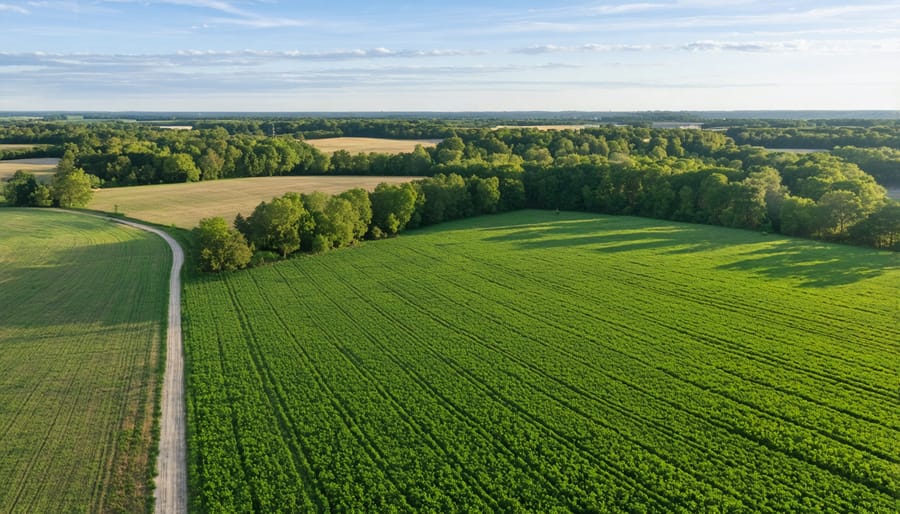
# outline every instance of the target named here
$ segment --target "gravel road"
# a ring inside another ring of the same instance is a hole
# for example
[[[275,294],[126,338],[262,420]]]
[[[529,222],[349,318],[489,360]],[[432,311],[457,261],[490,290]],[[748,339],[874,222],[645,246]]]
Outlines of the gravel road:
[[[184,254],[179,244],[169,235],[158,229],[129,221],[114,219],[114,221],[159,235],[167,242],[173,253],[172,267],[170,273],[166,364],[162,389],[159,450],[155,494],[155,513],[160,514],[185,513],[187,509],[186,444],[184,394],[183,361],[181,318],[181,288],[180,271],[184,261]]]

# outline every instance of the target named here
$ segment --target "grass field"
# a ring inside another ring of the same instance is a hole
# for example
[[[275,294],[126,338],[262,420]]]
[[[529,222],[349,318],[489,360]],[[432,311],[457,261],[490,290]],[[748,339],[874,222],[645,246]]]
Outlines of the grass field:
[[[0,151],[7,150],[14,150],[29,149],[33,148],[38,145],[32,144],[16,144],[0,143]]]
[[[418,144],[424,147],[435,146],[440,140],[405,140],[374,138],[350,137],[340,137],[336,138],[312,139],[304,141],[325,153],[332,153],[338,150],[345,150],[353,154],[361,152],[368,153],[374,152],[379,153],[405,153],[412,152]]]
[[[410,181],[410,177],[299,176],[292,177],[266,177],[231,179],[205,182],[112,188],[96,191],[88,208],[112,213],[117,211],[130,217],[164,225],[173,225],[183,228],[193,228],[204,217],[221,216],[230,223],[239,212],[247,216],[262,201],[267,201],[288,191],[303,192],[319,191],[335,194],[357,187],[372,189],[380,182],[398,183]]]
[[[734,511],[757,512],[814,511],[896,512],[900,489],[900,358],[900,263],[896,254],[734,230],[643,219],[535,211],[523,211],[445,224],[322,256],[305,257],[240,273],[194,277],[185,285],[186,339],[190,466],[196,511],[353,510],[365,512],[404,511]]]
[[[47,182],[53,174],[59,160],[58,158],[33,158],[27,159],[0,160],[0,182],[4,182],[13,176],[16,171],[20,170],[24,170],[33,174],[41,181]]]
[[[150,457],[153,444],[152,424],[167,301],[168,271],[171,257],[165,243],[156,236],[90,217],[62,212],[0,208],[0,373],[0,512],[144,512],[151,500]]]

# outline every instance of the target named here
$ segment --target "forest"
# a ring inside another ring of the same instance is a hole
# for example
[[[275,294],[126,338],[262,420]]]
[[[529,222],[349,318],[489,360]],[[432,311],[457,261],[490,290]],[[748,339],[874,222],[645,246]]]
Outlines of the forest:
[[[358,240],[395,234],[404,229],[487,212],[514,210],[525,207],[633,215],[756,230],[896,249],[900,240],[900,205],[887,197],[885,187],[900,185],[900,130],[891,123],[863,127],[822,124],[778,127],[741,125],[722,131],[607,125],[582,129],[544,131],[531,128],[489,129],[446,120],[324,119],[200,120],[192,130],[167,130],[145,123],[103,122],[93,123],[23,122],[0,124],[0,143],[45,145],[30,151],[59,155],[102,187],[199,181],[238,177],[327,174],[424,177],[406,187],[390,186],[358,198],[292,195],[278,200],[292,205],[320,227],[332,227],[323,234],[292,218],[296,242],[284,247],[261,235],[264,213],[249,213],[235,225],[254,249],[284,255],[300,250],[310,251],[342,246]],[[442,139],[436,146],[402,154],[320,152],[303,141],[324,136],[368,136]],[[333,219],[351,211],[364,214],[348,223],[357,227],[338,237]],[[771,151],[761,146],[826,148],[832,151],[803,154]],[[382,197],[388,193],[405,195],[406,203],[386,205]],[[373,210],[371,221],[365,214],[367,201]]]

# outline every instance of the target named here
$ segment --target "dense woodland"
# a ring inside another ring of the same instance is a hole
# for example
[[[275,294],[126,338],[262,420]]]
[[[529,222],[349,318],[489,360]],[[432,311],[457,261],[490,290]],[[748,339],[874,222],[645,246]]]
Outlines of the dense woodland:
[[[318,251],[394,234],[404,229],[472,215],[527,207],[635,215],[782,233],[896,249],[900,240],[900,206],[887,198],[884,186],[900,185],[900,129],[894,124],[846,127],[827,124],[787,126],[738,126],[725,131],[666,129],[610,125],[580,130],[544,131],[525,128],[468,128],[443,120],[321,119],[239,120],[197,122],[194,130],[164,130],[149,124],[112,122],[94,123],[29,122],[0,125],[0,142],[46,145],[30,151],[45,156],[54,153],[102,187],[209,180],[235,177],[308,174],[401,175],[428,177],[406,186],[385,186],[365,196],[285,195],[238,219],[231,242],[240,234],[265,261],[268,252],[283,256],[298,251]],[[304,143],[302,139],[337,135],[442,139],[436,146],[396,155],[339,151],[329,156]],[[759,146],[828,148],[831,152],[800,154],[769,151]],[[291,212],[284,220],[271,211],[277,207]],[[268,220],[283,220],[280,228],[267,227]],[[385,202],[390,195],[404,197],[404,202]],[[18,157],[29,151],[17,150],[9,154]]]

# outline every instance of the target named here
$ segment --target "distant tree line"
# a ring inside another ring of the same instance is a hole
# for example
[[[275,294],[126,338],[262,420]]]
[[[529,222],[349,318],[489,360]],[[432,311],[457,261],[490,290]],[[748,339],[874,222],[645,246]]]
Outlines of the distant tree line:
[[[740,145],[724,132],[619,126],[605,126],[580,130],[543,131],[524,128],[455,128],[434,147],[417,146],[413,152],[395,155],[338,151],[328,156],[292,137],[274,137],[230,132],[222,126],[192,131],[168,131],[141,124],[113,123],[97,124],[48,124],[0,125],[0,141],[60,145],[66,159],[101,185],[195,181],[230,177],[299,174],[399,175],[433,177],[415,184],[418,206],[407,223],[399,223],[397,230],[485,211],[455,203],[448,183],[434,190],[434,184],[453,176],[497,180],[499,211],[527,207],[637,215],[721,225],[871,245],[880,248],[897,248],[896,203],[888,200],[882,184],[897,184],[898,150],[883,142],[900,138],[899,128],[888,124],[869,127],[764,127],[760,130],[790,138],[808,132],[823,140],[840,136],[864,145],[841,145],[831,153],[797,154],[767,151],[760,146]],[[239,230],[256,250],[273,251],[251,232]],[[316,248],[341,246],[346,239],[326,237]],[[317,207],[320,220],[327,219],[322,201],[299,198]],[[417,126],[416,121],[394,120],[399,130]],[[232,123],[264,128],[260,120],[238,120]],[[387,124],[382,120],[345,120],[349,126],[356,123]],[[300,248],[311,252],[313,240],[308,233]],[[318,120],[322,127],[340,120]],[[470,179],[462,179],[470,196]],[[378,225],[383,234],[397,233]],[[368,238],[379,235],[367,229]]]
[[[887,147],[900,150],[900,132],[897,125],[878,125],[869,127],[855,126],[844,126],[788,127],[784,128],[768,127],[734,127],[727,129],[726,134],[739,145],[756,145],[771,148],[802,148],[830,150],[837,146],[876,147]]]

